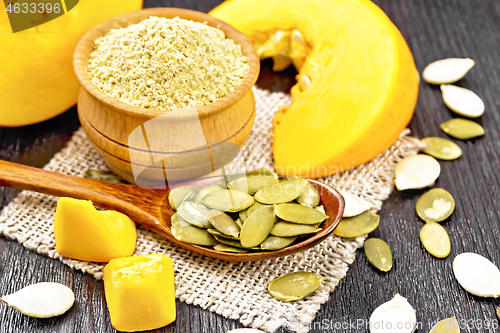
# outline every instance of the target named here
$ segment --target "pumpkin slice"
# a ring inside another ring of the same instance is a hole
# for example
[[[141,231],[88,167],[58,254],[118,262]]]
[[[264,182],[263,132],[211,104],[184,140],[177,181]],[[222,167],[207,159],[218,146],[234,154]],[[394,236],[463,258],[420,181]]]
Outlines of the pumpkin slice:
[[[258,49],[278,31],[299,31],[307,43],[308,54],[297,76],[297,83],[291,90],[292,104],[278,111],[274,118],[274,138],[273,149],[276,171],[282,175],[296,175],[312,178],[322,177],[349,169],[369,161],[392,145],[410,121],[417,101],[419,78],[411,53],[401,34],[381,9],[370,1],[361,0],[228,0],[210,12],[211,15],[232,25],[249,37]]]

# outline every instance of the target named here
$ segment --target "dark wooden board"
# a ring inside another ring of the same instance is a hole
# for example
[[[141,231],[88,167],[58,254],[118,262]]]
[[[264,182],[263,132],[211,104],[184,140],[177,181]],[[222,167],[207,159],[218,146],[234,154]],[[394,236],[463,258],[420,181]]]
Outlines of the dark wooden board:
[[[451,266],[454,256],[465,251],[478,252],[500,265],[500,158],[500,2],[496,0],[375,0],[398,27],[409,44],[420,73],[428,62],[447,57],[472,57],[477,64],[459,84],[476,92],[486,103],[486,112],[478,121],[486,130],[485,137],[464,142],[455,140],[463,150],[463,156],[457,161],[441,162],[442,172],[436,186],[447,189],[456,198],[456,210],[450,219],[443,223],[451,238],[452,252],[447,259],[437,259],[428,254],[420,243],[418,235],[422,225],[413,208],[422,191],[394,192],[381,209],[381,226],[369,236],[385,239],[394,251],[394,267],[390,273],[380,273],[371,267],[361,249],[345,277],[318,313],[311,332],[367,332],[366,322],[374,309],[398,292],[405,296],[417,311],[417,319],[422,325],[418,332],[429,332],[431,322],[454,315],[461,321],[462,332],[499,332],[495,313],[500,301],[475,297],[464,291],[454,279]],[[51,319],[33,319],[0,305],[0,332],[113,332],[104,299],[103,284],[87,274],[76,271],[57,261],[27,250],[17,242],[0,237],[0,295],[4,295],[32,283],[44,281],[62,281],[72,287],[76,295],[77,303],[67,314]],[[49,161],[52,155],[63,147],[78,126],[75,108],[51,120],[32,126],[0,129],[0,158],[40,167]],[[413,134],[418,137],[435,136],[448,137],[439,130],[439,124],[454,116],[443,104],[439,88],[422,82],[417,109],[410,125]],[[178,319],[172,325],[154,332],[223,332],[241,326],[239,322],[227,319],[200,308],[177,301]],[[208,11],[222,1],[216,0],[180,0],[166,1],[145,0],[145,6],[172,6]],[[293,69],[284,74],[273,75],[265,68],[258,84],[272,90],[283,90],[293,84]],[[0,188],[0,203],[2,208],[15,197],[16,190]]]

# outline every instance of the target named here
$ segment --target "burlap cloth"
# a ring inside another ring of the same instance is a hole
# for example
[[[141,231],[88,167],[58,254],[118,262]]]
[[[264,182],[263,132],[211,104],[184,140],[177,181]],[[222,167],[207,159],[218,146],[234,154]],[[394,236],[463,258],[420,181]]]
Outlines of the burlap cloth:
[[[282,325],[295,332],[307,332],[311,322],[321,305],[328,300],[329,294],[346,274],[349,266],[355,258],[356,249],[362,247],[365,237],[354,239],[343,239],[332,235],[320,244],[306,251],[290,256],[258,262],[242,263],[228,262],[201,256],[170,244],[161,237],[139,226],[137,245],[135,255],[162,253],[172,257],[175,266],[176,296],[179,300],[213,311],[225,317],[239,320],[243,325],[272,332]],[[53,231],[53,222],[57,197],[24,191],[2,211],[0,218],[0,232],[37,252],[60,260],[69,266],[91,274],[98,279],[102,277],[103,265],[75,260],[60,255],[56,252]],[[356,194],[373,204],[375,213],[381,208],[382,201],[388,198],[393,188],[394,167],[404,157],[416,154],[420,147],[419,140],[408,136],[410,131],[406,130],[392,147],[367,164],[320,180],[327,184]],[[288,105],[291,101],[290,95],[255,88],[257,113],[252,132],[243,150],[243,154],[247,170],[262,167],[273,168],[272,147],[272,117],[281,105]],[[88,169],[107,169],[102,159],[91,146],[83,131],[79,128],[65,148],[54,156],[44,169],[80,176]],[[303,300],[289,303],[276,301],[267,291],[267,284],[277,277],[295,271],[313,271],[326,278],[319,290]]]

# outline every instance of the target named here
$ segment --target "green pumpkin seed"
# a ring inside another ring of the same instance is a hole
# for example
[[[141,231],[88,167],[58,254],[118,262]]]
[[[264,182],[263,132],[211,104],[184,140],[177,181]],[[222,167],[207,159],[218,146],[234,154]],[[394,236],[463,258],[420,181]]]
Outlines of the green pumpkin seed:
[[[260,244],[260,248],[264,250],[278,250],[286,247],[293,243],[296,239],[298,237],[278,237],[270,235]]]
[[[307,182],[306,185],[303,190],[299,197],[296,199],[299,204],[304,205],[310,207],[316,207],[320,202],[320,196],[315,186],[313,185],[309,182]]]
[[[239,218],[235,220],[235,222],[240,228],[240,230],[243,226],[243,223],[240,218]]]
[[[238,248],[234,247],[224,244],[218,244],[213,247],[213,248],[218,251],[224,252],[239,253],[245,253],[250,252],[247,250],[242,248]]]
[[[455,118],[441,124],[440,127],[445,133],[454,138],[462,140],[466,140],[470,139],[484,135],[484,130],[481,125],[478,124],[473,121],[460,118]]]
[[[421,151],[436,158],[443,160],[453,160],[459,158],[462,154],[462,150],[458,145],[451,141],[444,138],[436,137],[428,137],[421,140],[422,143],[426,144],[426,148]]]
[[[255,200],[254,204],[247,209],[247,218],[255,211],[260,208],[264,206],[266,206],[256,201]]]
[[[235,190],[224,190],[220,191],[215,191],[208,194],[202,199],[202,203],[210,208],[222,211],[229,212],[238,212],[247,208],[251,206],[254,201],[252,197],[247,193],[241,191]]]
[[[199,189],[194,189],[190,192],[189,192],[183,200],[184,201],[182,202],[187,201],[195,202]]]
[[[181,186],[173,189],[169,192],[168,199],[169,204],[172,209],[175,210],[180,206],[186,196],[193,191],[193,188],[186,186]]]
[[[380,239],[376,238],[370,238],[365,241],[364,246],[364,251],[367,258],[370,263],[376,268],[381,271],[386,272],[390,271],[392,267],[393,261],[392,257],[392,253],[387,243]]]
[[[86,170],[83,175],[84,178],[92,179],[101,181],[114,183],[119,184],[127,184],[127,182],[118,176],[113,173],[109,171],[101,170]]]
[[[235,174],[227,175],[221,178],[218,185],[223,188],[227,188],[227,184],[231,182],[236,179],[246,176],[261,175],[275,177],[273,178],[278,179],[277,175],[275,173],[268,169],[264,168],[259,168],[261,169],[256,169],[248,172],[246,173]]]
[[[270,233],[271,235],[281,237],[290,237],[307,234],[315,233],[323,229],[317,227],[317,225],[307,225],[288,222],[282,221],[278,221],[280,222],[275,223]]]
[[[239,212],[239,218],[243,224],[246,220],[248,215],[247,216],[248,209],[244,210],[243,210]]]
[[[301,299],[309,295],[318,289],[324,279],[315,273],[307,272],[294,272],[282,276],[272,281],[268,286],[269,293],[277,300],[287,302]]]
[[[380,217],[376,214],[369,212],[365,212],[361,214],[353,217],[347,218],[343,218],[338,225],[334,231],[334,234],[341,237],[348,238],[360,237],[371,232],[377,228],[380,220]]]
[[[266,206],[260,208],[250,215],[244,223],[240,233],[240,239],[241,243],[245,248],[249,248],[257,246],[265,240],[268,236],[274,224],[277,220],[273,210],[273,206]]]
[[[213,235],[216,240],[220,243],[234,247],[239,248],[244,248],[241,244],[241,242],[237,240],[228,239],[224,237],[216,236],[218,235]]]
[[[215,236],[226,238],[226,239],[239,240],[239,237],[235,237],[227,235],[222,233],[216,229],[207,229],[207,231],[211,234]]]
[[[270,185],[276,184],[279,182],[274,176],[258,175],[253,175],[251,176],[244,176],[236,179],[230,182],[227,186],[228,188],[245,192],[253,195],[260,189],[266,187]]]
[[[255,199],[261,203],[266,204],[277,204],[289,202],[294,200],[299,197],[306,185],[307,181],[301,178],[292,179],[280,182],[277,184],[271,185],[259,190],[255,195]]]
[[[181,227],[188,226],[192,225],[180,217],[178,213],[174,213],[171,218],[171,225],[173,225],[175,224]]]
[[[419,217],[426,222],[440,222],[448,218],[453,212],[455,207],[455,203],[453,198],[449,192],[443,189],[439,188],[435,188],[428,191],[421,196],[418,200],[416,204],[416,211]]]
[[[181,242],[199,245],[206,246],[213,246],[217,243],[216,239],[209,233],[204,229],[193,226],[193,225],[181,227],[179,224],[171,225],[171,231],[174,237]]]
[[[184,201],[179,207],[177,211],[182,218],[191,224],[201,228],[212,228],[212,224],[208,221],[208,217],[209,209],[203,205],[195,202],[189,201]]]
[[[274,206],[274,211],[277,216],[285,221],[303,224],[314,224],[319,223],[323,221],[328,218],[328,216],[313,208],[308,207],[303,205],[292,203],[285,204],[281,204]]]
[[[460,333],[460,329],[459,324],[454,316],[450,318],[444,319],[440,321],[434,325],[433,326],[429,332],[430,333]]]
[[[198,191],[197,196],[196,194],[195,202],[201,203],[202,198],[206,196],[208,194],[215,191],[222,190],[223,190],[220,186],[216,185],[212,185],[212,186],[205,187]]]
[[[444,258],[448,256],[451,250],[450,239],[445,229],[439,224],[435,222],[427,222],[422,228],[420,232],[420,239],[423,245],[428,252],[432,255],[438,258]]]
[[[240,232],[240,228],[237,224],[231,217],[224,213],[220,211],[216,210],[210,210],[208,213],[208,219],[215,229],[226,235],[231,236],[237,238]]]

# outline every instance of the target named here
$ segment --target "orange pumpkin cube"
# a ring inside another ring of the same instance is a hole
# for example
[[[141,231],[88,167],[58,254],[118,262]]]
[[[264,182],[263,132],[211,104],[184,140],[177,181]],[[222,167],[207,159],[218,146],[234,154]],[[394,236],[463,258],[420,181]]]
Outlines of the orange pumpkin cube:
[[[119,331],[131,332],[156,329],[167,325],[174,321],[176,317],[174,282],[174,271],[172,259],[164,254],[150,254],[145,255],[113,259],[104,267],[104,281],[105,295],[112,324],[115,329]]]

